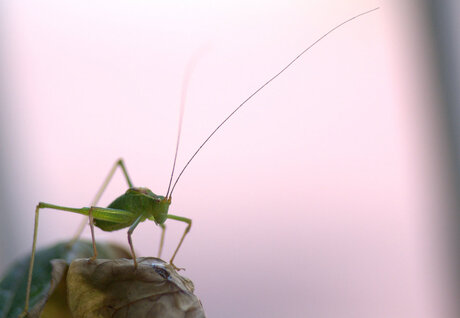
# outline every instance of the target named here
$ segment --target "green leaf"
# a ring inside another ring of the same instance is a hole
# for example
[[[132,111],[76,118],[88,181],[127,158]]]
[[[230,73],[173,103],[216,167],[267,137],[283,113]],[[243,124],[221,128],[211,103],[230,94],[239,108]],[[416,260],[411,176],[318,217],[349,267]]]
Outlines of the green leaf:
[[[36,252],[30,296],[30,311],[33,312],[38,316],[53,290],[65,276],[67,267],[66,265],[76,258],[87,258],[93,256],[92,245],[90,241],[78,241],[70,247],[69,242],[63,242],[47,248],[41,249]],[[28,272],[30,259],[30,255],[21,259],[12,265],[7,272],[0,283],[0,318],[17,318],[23,310],[25,302]],[[105,244],[97,244],[99,256],[105,258],[111,258],[126,257],[130,255],[126,252],[118,247]],[[52,265],[51,261],[56,259],[61,259],[64,266],[59,267],[59,262],[56,263]],[[56,271],[53,274],[53,265]],[[52,283],[52,273],[54,280]]]

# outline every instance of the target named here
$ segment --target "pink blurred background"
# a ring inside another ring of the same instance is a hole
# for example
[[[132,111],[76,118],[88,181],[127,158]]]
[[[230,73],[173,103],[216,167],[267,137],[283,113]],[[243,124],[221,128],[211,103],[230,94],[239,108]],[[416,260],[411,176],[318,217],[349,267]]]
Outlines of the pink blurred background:
[[[187,63],[199,51],[206,48],[196,67],[189,86],[179,158],[179,169],[220,121],[259,86],[317,38],[343,20],[379,5],[381,9],[341,28],[318,45],[255,98],[214,137],[192,163],[175,190],[170,213],[193,218],[193,227],[177,257],[176,265],[187,268],[185,275],[192,279],[209,317],[442,317],[450,316],[447,253],[439,215],[446,207],[444,183],[439,168],[440,159],[432,105],[436,102],[436,93],[431,90],[429,58],[424,36],[425,30],[415,1],[254,1],[192,1],[41,1],[4,1],[2,29],[6,101],[2,106],[3,164],[6,169],[2,186],[6,200],[2,209],[0,268],[2,272],[17,258],[31,251],[34,206],[40,201],[76,207],[87,206],[116,159],[123,156],[134,184],[165,194],[175,146],[181,85]],[[70,238],[82,218],[77,215],[47,210],[41,213],[38,245],[43,246]],[[156,256],[160,230],[150,221],[138,226],[132,237],[139,256]],[[185,226],[168,220],[165,260],[169,258]],[[101,201],[105,206],[127,188],[119,172]],[[126,246],[126,230],[108,234],[97,229],[96,239],[117,241]]]

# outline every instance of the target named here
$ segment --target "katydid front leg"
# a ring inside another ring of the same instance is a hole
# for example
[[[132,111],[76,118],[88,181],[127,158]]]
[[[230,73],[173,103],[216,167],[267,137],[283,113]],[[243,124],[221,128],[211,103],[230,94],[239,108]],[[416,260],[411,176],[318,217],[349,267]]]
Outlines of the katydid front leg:
[[[184,232],[176,249],[170,261],[170,265],[175,269],[178,271],[184,268],[177,268],[173,263],[173,261],[178,251],[182,244],[187,233],[190,231],[192,223],[192,220],[188,218],[174,215],[168,214],[167,218],[170,219],[187,223],[188,224]]]
[[[159,249],[157,258],[161,258],[161,256],[163,248],[165,235],[166,225],[164,224],[159,224],[162,230],[161,236]]]

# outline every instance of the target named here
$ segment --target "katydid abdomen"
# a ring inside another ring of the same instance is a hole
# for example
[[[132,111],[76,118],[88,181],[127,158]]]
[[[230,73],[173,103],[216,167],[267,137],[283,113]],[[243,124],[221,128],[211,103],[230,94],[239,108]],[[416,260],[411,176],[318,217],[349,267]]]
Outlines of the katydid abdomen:
[[[163,224],[167,218],[167,215],[169,204],[164,203],[166,202],[165,197],[156,195],[150,190],[146,188],[131,188],[126,191],[126,193],[120,196],[111,203],[107,208],[111,209],[122,210],[132,213],[132,219],[124,223],[120,223],[97,219],[94,220],[94,225],[105,231],[116,231],[131,226],[137,218],[141,217],[140,222],[144,222],[147,218],[154,221],[157,224]]]

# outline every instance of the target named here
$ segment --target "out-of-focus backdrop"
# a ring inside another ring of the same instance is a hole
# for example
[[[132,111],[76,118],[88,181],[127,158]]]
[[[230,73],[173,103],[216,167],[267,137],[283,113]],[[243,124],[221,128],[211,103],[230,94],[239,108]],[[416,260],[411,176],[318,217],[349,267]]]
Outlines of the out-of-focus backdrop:
[[[64,1],[44,0],[39,2],[3,0],[0,13],[1,119],[1,174],[0,271],[4,271],[15,259],[31,252],[34,208],[39,201],[75,207],[87,206],[117,157],[123,157],[135,185],[148,187],[158,194],[165,194],[173,158],[179,113],[180,89],[187,63],[198,51],[202,53],[190,80],[178,164],[180,169],[197,147],[228,113],[314,40],[345,19],[379,5],[380,10],[348,24],[328,37],[265,89],[222,128],[190,165],[176,188],[170,213],[193,218],[193,227],[175,261],[193,281],[209,317],[417,317],[436,318],[453,316],[454,275],[453,250],[455,238],[448,225],[456,222],[451,211],[455,209],[455,179],[452,142],[454,135],[446,123],[448,99],[438,62],[443,30],[432,21],[454,22],[454,7],[442,7],[443,12],[421,1],[334,0],[318,1]],[[74,214],[45,210],[41,214],[38,244],[44,246],[70,238],[83,217]],[[139,256],[156,256],[160,232],[151,221],[138,226],[132,238]],[[168,260],[185,226],[168,220],[165,256]],[[126,190],[126,183],[118,172],[100,203],[106,205]],[[108,234],[97,229],[96,240],[111,240],[127,246],[125,230]],[[456,65],[444,63],[444,71]]]

